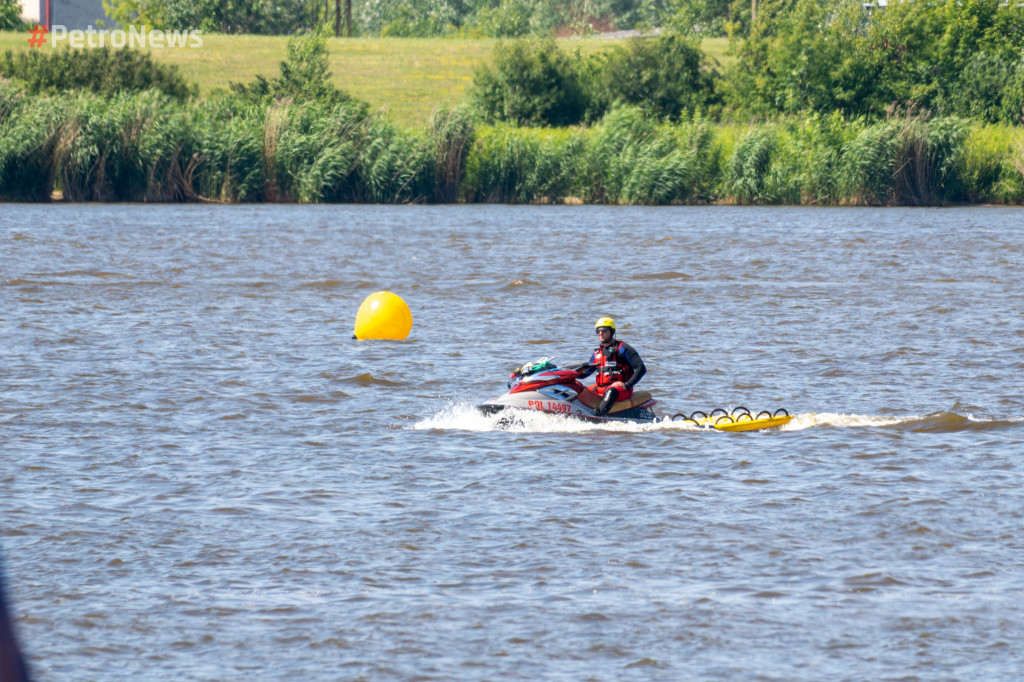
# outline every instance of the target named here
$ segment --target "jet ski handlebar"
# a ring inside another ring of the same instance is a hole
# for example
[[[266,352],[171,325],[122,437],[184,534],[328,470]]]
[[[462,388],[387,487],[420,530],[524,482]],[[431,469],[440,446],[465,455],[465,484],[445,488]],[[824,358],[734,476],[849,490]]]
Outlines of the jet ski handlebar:
[[[525,377],[543,370],[554,370],[558,369],[576,372],[578,374],[582,374],[591,367],[590,363],[586,362],[569,364],[563,367],[559,367],[553,363],[553,358],[546,357],[516,368],[509,376],[508,387]]]
[[[587,362],[581,362],[579,363],[575,363],[569,364],[561,368],[566,370],[575,371],[578,373],[582,373],[588,369],[591,365]]]

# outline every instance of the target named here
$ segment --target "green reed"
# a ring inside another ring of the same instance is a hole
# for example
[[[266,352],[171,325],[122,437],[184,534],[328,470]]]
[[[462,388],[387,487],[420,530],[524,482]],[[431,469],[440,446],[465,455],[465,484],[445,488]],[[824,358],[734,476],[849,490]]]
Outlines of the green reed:
[[[507,125],[481,129],[466,161],[466,175],[460,192],[466,201],[496,203],[545,203],[560,202],[571,195],[578,186],[584,154],[581,132],[577,129],[522,128]]]
[[[712,123],[699,118],[671,124],[649,119],[637,108],[616,108],[594,126],[551,129],[477,126],[464,112],[439,111],[425,130],[407,130],[356,102],[296,104],[286,99],[266,106],[226,96],[185,103],[154,91],[108,95],[76,94],[30,96],[16,87],[0,85],[0,201],[46,201],[57,191],[74,201],[361,202],[455,202],[658,204],[713,203],[855,205],[938,205],[962,202],[1024,203],[1024,133],[1020,128],[954,119],[895,118],[873,123],[831,115],[741,125]]]
[[[435,112],[428,131],[429,140],[434,149],[435,169],[433,200],[443,203],[454,203],[458,198],[459,190],[465,171],[467,157],[475,137],[475,128],[469,114],[464,111],[453,111],[442,109]]]
[[[1024,128],[995,124],[971,124],[963,151],[960,157],[959,170],[964,189],[966,200],[973,202],[996,203],[1024,203]]]
[[[301,105],[278,103],[263,111],[260,163],[264,178],[259,193],[263,201],[304,202],[352,202],[385,203],[420,202],[431,200],[433,196],[436,157],[425,136],[402,130],[384,118],[368,115],[362,105],[352,103]]]
[[[210,100],[203,106],[194,107],[188,112],[187,121],[193,131],[195,148],[182,147],[184,152],[178,164],[180,171],[178,187],[188,200],[201,200],[219,202],[244,202],[265,200],[264,145],[264,125],[266,113],[263,109],[250,105],[241,105],[229,100]]]
[[[55,147],[61,118],[59,112],[47,103],[28,98],[16,90],[0,88],[0,201],[47,201],[51,195],[55,172]]]
[[[624,204],[656,204],[687,203],[706,199],[710,194],[711,182],[716,161],[712,144],[713,138],[710,128],[699,119],[673,126],[660,125],[645,116],[638,108],[624,107],[610,112],[596,128],[589,145],[589,192],[583,192],[588,200]]]
[[[793,167],[796,156],[786,144],[781,127],[774,124],[752,126],[748,132],[738,139],[728,160],[720,186],[722,198],[743,204],[765,204],[798,203],[799,188]]]
[[[146,199],[147,177],[151,164],[158,162],[164,132],[154,128],[169,121],[172,116],[160,116],[162,103],[156,95],[148,92],[138,97],[117,95],[107,100],[84,94],[65,101],[54,160],[64,197],[73,201],[141,201]]]

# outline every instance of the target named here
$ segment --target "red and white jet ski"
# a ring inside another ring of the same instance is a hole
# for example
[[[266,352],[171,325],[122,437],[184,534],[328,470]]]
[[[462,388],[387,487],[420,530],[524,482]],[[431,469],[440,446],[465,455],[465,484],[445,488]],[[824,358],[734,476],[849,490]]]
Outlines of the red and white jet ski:
[[[657,403],[649,392],[634,390],[630,398],[616,402],[604,416],[597,416],[596,411],[602,397],[579,381],[580,375],[586,364],[572,365],[559,369],[550,358],[543,358],[535,362],[527,364],[510,374],[508,382],[509,392],[478,405],[478,409],[487,415],[507,411],[511,417],[517,411],[537,411],[597,422],[652,422],[657,418],[651,408]]]

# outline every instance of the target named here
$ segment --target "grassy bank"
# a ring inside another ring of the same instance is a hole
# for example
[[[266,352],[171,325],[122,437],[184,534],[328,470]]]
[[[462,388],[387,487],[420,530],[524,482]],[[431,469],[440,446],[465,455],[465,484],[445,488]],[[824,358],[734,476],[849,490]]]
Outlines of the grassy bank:
[[[395,122],[402,126],[423,127],[436,109],[454,106],[463,100],[477,66],[489,60],[497,41],[492,39],[420,39],[382,38],[331,39],[329,43],[332,83],[374,107],[386,109]],[[272,76],[278,72],[278,65],[285,55],[287,38],[278,36],[222,35],[203,35],[203,47],[194,49],[159,49],[150,51],[154,59],[179,66],[183,76],[199,85],[201,95],[207,95],[217,89],[226,89],[229,82],[249,82],[256,75]],[[611,48],[615,41],[593,39],[577,40],[559,40],[564,49],[579,49],[585,54]],[[26,33],[0,32],[0,50],[29,50]],[[725,61],[726,40],[710,39],[703,45],[712,57]]]
[[[427,126],[409,130],[351,103],[264,106],[217,99],[180,103],[151,92],[105,98],[88,94],[28,97],[15,88],[0,86],[0,201],[47,201],[56,193],[75,201],[466,202],[656,204],[709,203],[769,204],[930,205],[965,202],[1024,203],[1024,132],[1017,127],[975,124],[961,119],[900,119],[871,123],[828,116],[742,126],[713,124],[699,119],[673,125],[657,124],[634,109],[616,109],[591,128],[538,129],[507,126],[476,128],[466,116],[441,113]]]

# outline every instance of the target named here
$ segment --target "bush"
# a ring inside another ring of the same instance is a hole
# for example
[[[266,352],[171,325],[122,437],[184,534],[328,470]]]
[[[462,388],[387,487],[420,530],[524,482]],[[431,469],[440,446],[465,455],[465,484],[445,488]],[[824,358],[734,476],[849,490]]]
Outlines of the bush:
[[[272,104],[274,100],[288,99],[293,101],[314,102],[337,104],[353,100],[347,93],[336,88],[330,80],[331,74],[328,70],[329,53],[325,34],[319,32],[288,38],[286,59],[280,63],[280,76],[269,81],[261,75],[257,75],[255,80],[250,84],[230,83],[229,87],[237,96],[249,102],[266,106]]]
[[[738,46],[738,60],[728,71],[725,91],[732,106],[741,111],[758,115],[811,111],[826,113],[839,109],[852,116],[877,110],[879,105],[874,95],[880,67],[877,49],[869,49],[870,42],[864,36],[866,17],[860,3],[849,0],[833,5],[810,0],[761,0],[757,25]]]
[[[274,35],[289,35],[308,25],[311,15],[316,16],[317,6],[312,7],[304,0],[248,0],[233,2],[224,2],[220,0],[103,0],[104,8],[112,21],[123,27],[131,25],[146,25],[154,29],[186,30],[199,29],[207,33]]]
[[[890,2],[884,10],[866,11],[859,0],[823,3],[816,0],[762,0],[757,23],[739,47],[739,58],[728,73],[727,95],[733,108],[747,113],[760,114],[815,112],[827,114],[838,109],[851,118],[864,115],[879,119],[895,108],[944,115],[971,115],[994,121],[1002,117],[1001,86],[1024,47],[1024,7],[1012,2],[1004,8],[998,0],[945,0],[935,3]]]
[[[0,74],[24,83],[27,92],[33,94],[61,92],[68,90],[86,90],[99,94],[109,95],[153,89],[177,100],[187,100],[197,95],[198,88],[184,79],[175,66],[157,63],[152,60],[149,53],[130,49],[110,49],[105,47],[97,49],[32,50],[15,53],[8,50],[0,61]]]
[[[632,39],[626,48],[616,47],[608,57],[600,75],[604,98],[607,102],[633,104],[656,116],[677,119],[684,113],[703,110],[714,101],[714,72],[703,69],[703,52],[689,41],[676,35],[665,35],[655,39]]]
[[[527,0],[501,0],[495,7],[482,6],[472,18],[472,26],[482,35],[501,38],[516,38],[528,35],[531,29],[531,17],[533,9]]]
[[[359,23],[365,34],[396,37],[427,37],[450,34],[455,31],[468,7],[460,0],[374,0],[373,2],[353,3],[353,24]]]
[[[583,120],[587,105],[578,72],[578,57],[575,61],[559,49],[553,38],[542,40],[519,40],[508,43],[501,42],[495,49],[494,65],[485,65],[476,71],[469,95],[473,108],[488,122],[512,122],[519,125],[560,126],[577,124]]]
[[[712,36],[723,36],[737,29],[738,25],[733,20],[738,19],[736,13],[747,11],[746,19],[749,20],[749,2],[734,3],[730,0],[672,0],[671,6],[674,11],[667,19],[667,24],[673,29],[689,35]],[[742,32],[746,33],[746,26]]]

